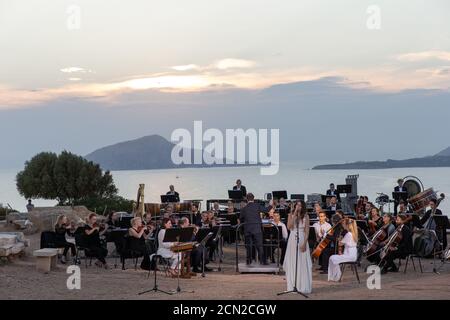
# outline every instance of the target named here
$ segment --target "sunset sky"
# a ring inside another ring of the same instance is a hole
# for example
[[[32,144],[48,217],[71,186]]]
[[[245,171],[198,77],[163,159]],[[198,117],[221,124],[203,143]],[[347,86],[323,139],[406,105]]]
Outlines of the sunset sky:
[[[187,105],[222,105],[225,101],[209,100],[208,93],[229,95],[234,90],[263,90],[279,84],[326,79],[333,79],[339,87],[346,88],[350,101],[362,91],[380,95],[401,94],[413,89],[423,97],[438,92],[439,98],[432,101],[437,108],[447,103],[450,78],[450,2],[446,0],[424,1],[413,0],[381,1],[350,0],[336,1],[195,0],[189,1],[114,0],[110,1],[78,0],[0,0],[0,117],[4,119],[2,147],[15,147],[18,140],[29,153],[19,152],[5,163],[21,163],[33,152],[42,149],[67,149],[85,153],[109,143],[153,133],[169,134],[172,126],[145,128],[139,131],[126,124],[120,134],[91,140],[84,145],[74,140],[74,128],[60,131],[58,141],[46,122],[51,117],[77,117],[89,110],[102,115],[101,108],[110,108],[103,115],[105,122],[118,123],[117,115],[109,111],[116,106],[118,114],[128,107],[137,112],[136,106],[146,104],[146,112],[163,120],[174,113],[173,106],[180,103],[180,94],[190,93]],[[13,141],[5,133],[13,128],[11,122],[21,118],[26,126],[45,115],[39,124],[44,126],[40,139],[46,143],[26,145],[27,133]],[[425,152],[432,152],[447,143],[441,143],[429,147]],[[403,150],[397,156],[420,154]],[[382,152],[381,157],[393,154],[393,148]],[[260,114],[255,123],[267,123]],[[310,103],[322,106],[321,101],[315,100]],[[120,115],[122,121],[134,121]]]
[[[113,95],[121,92],[154,88],[165,90],[206,90],[212,87],[229,87],[260,88],[275,84],[331,76],[345,77],[346,81],[369,86],[382,90],[429,88],[448,89],[450,76],[450,3],[446,1],[266,1],[257,0],[203,1],[101,1],[0,0],[0,51],[0,104],[2,108],[24,106],[65,96],[86,96]],[[371,29],[366,25],[373,14],[379,17],[379,29]],[[371,11],[374,4],[380,12]]]

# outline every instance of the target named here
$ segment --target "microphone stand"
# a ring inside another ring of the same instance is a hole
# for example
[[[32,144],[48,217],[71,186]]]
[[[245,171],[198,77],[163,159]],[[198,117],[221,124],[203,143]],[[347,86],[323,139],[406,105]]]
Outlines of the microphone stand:
[[[278,296],[291,293],[296,293],[301,295],[306,298],[308,298],[308,296],[298,290],[297,286],[298,266],[299,247],[299,230],[300,220],[301,219],[297,218],[297,222],[296,241],[296,255],[295,268],[294,285],[292,290],[282,291],[284,292],[277,293]],[[307,241],[307,239],[304,240]]]

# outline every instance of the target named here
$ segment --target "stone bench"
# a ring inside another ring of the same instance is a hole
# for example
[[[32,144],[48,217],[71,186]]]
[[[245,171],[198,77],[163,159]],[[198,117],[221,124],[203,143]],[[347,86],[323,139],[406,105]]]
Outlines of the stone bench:
[[[46,248],[42,249],[36,250],[32,253],[37,259],[36,265],[37,269],[38,270],[46,273],[50,272],[51,269],[56,267],[57,261],[58,249],[49,248]]]

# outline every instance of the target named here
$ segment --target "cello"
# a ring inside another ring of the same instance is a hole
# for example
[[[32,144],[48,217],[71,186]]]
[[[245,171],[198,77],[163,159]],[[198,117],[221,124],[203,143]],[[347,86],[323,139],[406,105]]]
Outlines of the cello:
[[[381,243],[387,238],[388,234],[386,229],[388,228],[389,224],[385,225],[377,231],[376,232],[373,236],[371,240],[364,253],[368,256],[370,256],[376,253]]]
[[[323,250],[329,245],[332,240],[328,237],[334,236],[335,230],[338,226],[340,226],[343,221],[349,219],[347,218],[343,218],[330,229],[327,233],[323,240],[321,240],[321,241],[313,251],[312,253],[312,257],[315,258],[319,258],[319,257],[322,253]]]
[[[389,253],[397,249],[399,245],[403,238],[403,235],[401,231],[402,231],[404,224],[401,224],[396,230],[389,238],[386,244],[382,249],[380,253],[380,264],[381,264]]]

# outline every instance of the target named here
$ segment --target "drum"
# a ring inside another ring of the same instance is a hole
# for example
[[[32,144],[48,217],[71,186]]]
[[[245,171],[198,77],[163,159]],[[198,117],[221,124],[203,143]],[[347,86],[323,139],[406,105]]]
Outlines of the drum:
[[[411,198],[418,194],[422,192],[424,188],[423,187],[422,182],[416,177],[410,176],[408,176],[404,178],[405,182],[404,180],[403,186],[408,190],[408,198]]]
[[[380,205],[383,205],[389,203],[389,196],[385,194],[381,194],[376,198],[375,202]]]
[[[423,210],[428,206],[429,202],[431,199],[435,199],[437,198],[436,194],[433,189],[434,188],[430,188],[418,194],[417,194],[409,199],[408,201],[412,208],[414,213],[415,213],[419,212]]]

